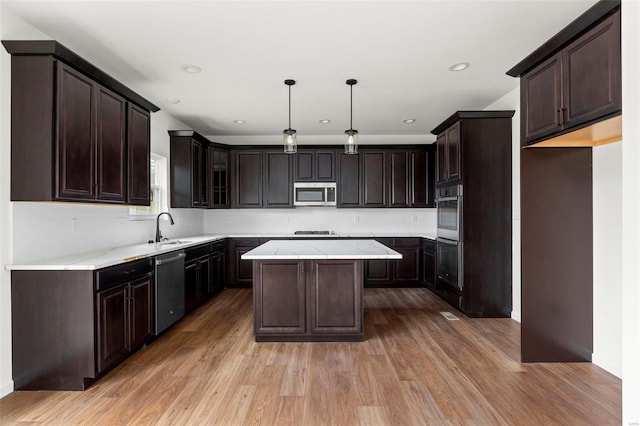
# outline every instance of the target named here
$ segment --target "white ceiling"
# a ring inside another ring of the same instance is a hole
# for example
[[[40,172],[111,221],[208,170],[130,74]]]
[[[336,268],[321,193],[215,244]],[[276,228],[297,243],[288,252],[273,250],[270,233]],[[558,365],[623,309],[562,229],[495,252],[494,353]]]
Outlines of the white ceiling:
[[[506,71],[595,3],[595,0],[566,1],[295,1],[1,1],[10,11],[96,65],[195,130],[214,140],[229,143],[281,143],[281,131],[287,127],[287,77],[298,81],[292,88],[292,127],[298,130],[298,143],[342,143],[342,134],[349,126],[349,89],[344,80],[355,77],[353,127],[359,130],[361,143],[402,143],[434,140],[428,132],[456,110],[482,109],[518,86],[518,80],[505,75]],[[187,74],[180,69],[182,64],[195,64],[203,68],[200,74]],[[470,62],[469,70],[451,73],[447,67],[458,62]],[[180,104],[166,103],[166,98],[180,98]],[[401,122],[409,117],[417,120],[410,125]],[[331,119],[331,123],[322,125],[319,119]],[[241,118],[246,124],[233,124]]]

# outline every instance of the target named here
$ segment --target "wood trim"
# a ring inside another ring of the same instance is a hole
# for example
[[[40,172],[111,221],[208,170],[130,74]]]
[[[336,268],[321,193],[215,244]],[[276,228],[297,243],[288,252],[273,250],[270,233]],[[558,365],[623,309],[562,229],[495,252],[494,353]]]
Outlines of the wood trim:
[[[106,87],[121,95],[145,109],[152,112],[156,112],[161,109],[141,96],[72,51],[60,43],[54,40],[2,40],[2,43],[8,53],[17,56],[42,56],[50,55],[64,62],[80,71]]]
[[[440,134],[458,121],[462,119],[489,118],[512,118],[516,110],[498,110],[494,111],[457,111],[450,116],[430,132],[434,135],[438,135]]]

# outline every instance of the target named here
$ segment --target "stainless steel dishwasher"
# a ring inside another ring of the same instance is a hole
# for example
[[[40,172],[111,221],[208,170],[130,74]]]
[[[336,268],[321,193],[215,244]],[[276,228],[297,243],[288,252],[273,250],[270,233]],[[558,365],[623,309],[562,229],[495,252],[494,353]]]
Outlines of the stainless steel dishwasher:
[[[185,292],[184,275],[185,251],[179,250],[167,254],[156,256],[155,269],[155,334],[157,335],[161,333],[185,315]]]

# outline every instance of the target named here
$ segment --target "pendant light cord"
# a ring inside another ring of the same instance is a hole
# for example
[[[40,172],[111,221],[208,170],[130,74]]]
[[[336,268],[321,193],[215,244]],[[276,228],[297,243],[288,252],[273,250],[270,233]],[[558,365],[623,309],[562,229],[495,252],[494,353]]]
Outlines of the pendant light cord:
[[[350,85],[350,130],[352,130],[353,126],[352,127],[353,109],[353,104],[352,97],[353,89],[353,85]]]
[[[289,129],[291,129],[291,85],[289,85]]]

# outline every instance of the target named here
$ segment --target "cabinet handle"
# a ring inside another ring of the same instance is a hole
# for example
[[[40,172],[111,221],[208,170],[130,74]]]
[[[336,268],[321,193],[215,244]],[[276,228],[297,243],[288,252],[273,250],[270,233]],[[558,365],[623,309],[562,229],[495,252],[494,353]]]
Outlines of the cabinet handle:
[[[562,111],[563,110],[559,109],[557,111],[557,124],[558,126],[562,126]]]
[[[564,107],[562,109],[562,122],[564,125],[567,121],[567,109],[568,108]]]

